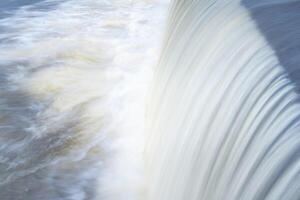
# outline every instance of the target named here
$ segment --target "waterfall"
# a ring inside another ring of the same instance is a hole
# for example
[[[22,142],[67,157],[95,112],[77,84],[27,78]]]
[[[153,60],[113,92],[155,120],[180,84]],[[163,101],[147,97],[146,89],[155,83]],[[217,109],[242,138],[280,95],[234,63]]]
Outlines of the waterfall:
[[[147,141],[145,153],[146,169],[147,174],[145,192],[148,200],[298,200],[300,196],[300,123],[299,85],[300,41],[300,1],[292,0],[173,0],[171,8],[163,51],[154,75],[153,86],[148,100],[147,117]]]
[[[300,200],[300,66],[300,0],[170,0],[147,0],[1,0],[0,5],[0,191],[0,200]],[[166,24],[166,13],[170,5],[170,10]]]

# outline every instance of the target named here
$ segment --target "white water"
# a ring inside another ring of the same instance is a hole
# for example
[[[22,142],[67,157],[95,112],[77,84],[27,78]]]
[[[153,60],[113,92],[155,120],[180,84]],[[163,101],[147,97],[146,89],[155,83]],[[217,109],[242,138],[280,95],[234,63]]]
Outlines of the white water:
[[[168,31],[163,52],[154,76],[154,84],[149,101],[148,122],[148,135],[146,153],[147,173],[147,200],[300,200],[300,112],[299,95],[296,91],[299,83],[300,42],[299,35],[299,13],[300,5],[299,1],[279,0],[244,1],[234,0],[174,0],[169,20]]]
[[[139,199],[142,176],[142,157],[143,145],[145,96],[152,73],[152,68],[157,61],[162,33],[165,22],[168,1],[90,0],[76,0],[58,1],[51,0],[22,6],[12,10],[0,9],[8,12],[0,20],[0,79],[1,83],[0,100],[0,127],[1,131],[0,144],[0,200],[90,200],[94,199],[119,200],[132,200]]]
[[[174,0],[169,18],[162,55],[160,49],[168,4],[168,0],[58,0],[38,1],[34,4],[24,0],[22,5],[13,9],[0,8],[0,33],[0,200],[252,200],[300,200],[300,167],[299,154],[300,150],[299,123],[300,118],[298,65],[300,44],[299,3],[294,0]],[[149,85],[151,89],[147,106],[144,106]],[[161,56],[152,81],[152,69]],[[13,0],[11,4],[18,4],[18,0]],[[147,149],[143,154],[145,140]]]

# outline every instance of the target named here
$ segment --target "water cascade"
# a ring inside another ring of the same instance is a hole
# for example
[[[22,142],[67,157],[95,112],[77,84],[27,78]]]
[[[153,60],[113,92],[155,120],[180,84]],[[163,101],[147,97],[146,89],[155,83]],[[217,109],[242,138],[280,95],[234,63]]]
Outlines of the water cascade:
[[[155,70],[152,90],[149,96],[147,118],[146,171],[147,175],[145,191],[148,200],[300,200],[300,117],[299,90],[300,36],[300,2],[293,0],[173,0],[164,46],[159,64]]]

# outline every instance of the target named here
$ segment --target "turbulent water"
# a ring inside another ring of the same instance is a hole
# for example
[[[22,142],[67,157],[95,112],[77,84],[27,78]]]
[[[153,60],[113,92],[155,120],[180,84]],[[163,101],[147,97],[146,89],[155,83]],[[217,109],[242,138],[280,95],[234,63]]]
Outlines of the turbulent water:
[[[172,0],[170,6],[168,0],[2,0],[0,6],[0,200],[300,200],[300,103],[299,99],[300,83],[300,2],[296,0]],[[168,20],[166,13],[171,5]]]
[[[154,76],[154,83],[149,102],[148,136],[146,152],[147,174],[147,200],[300,200],[300,104],[299,100],[300,26],[300,1],[293,0],[173,0],[164,49]]]
[[[0,200],[90,200],[94,199],[121,200],[138,199],[143,174],[141,164],[142,159],[144,128],[144,100],[152,73],[152,67],[156,62],[159,55],[160,42],[166,15],[168,1],[91,0],[43,1],[33,1],[14,0],[16,1],[0,1],[0,111]]]

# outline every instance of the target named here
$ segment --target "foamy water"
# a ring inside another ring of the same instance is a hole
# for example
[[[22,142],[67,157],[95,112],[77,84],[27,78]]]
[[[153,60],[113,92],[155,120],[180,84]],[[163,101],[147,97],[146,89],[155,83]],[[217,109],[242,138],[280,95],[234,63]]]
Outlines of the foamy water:
[[[0,200],[299,200],[300,192],[300,103],[299,98],[300,86],[299,57],[300,47],[300,3],[296,0],[173,0],[167,26],[166,22],[169,0],[13,0],[0,2],[0,196]]]
[[[1,83],[0,100],[0,127],[1,131],[0,144],[0,194],[1,200],[31,200],[35,199],[46,200],[78,200],[89,199],[129,200],[139,199],[142,182],[142,155],[144,136],[145,96],[152,74],[152,68],[155,64],[159,55],[162,35],[165,23],[168,1],[84,0],[70,0],[64,1],[42,1],[35,4],[29,3],[9,9],[1,8],[4,12],[0,21],[0,79]]]

